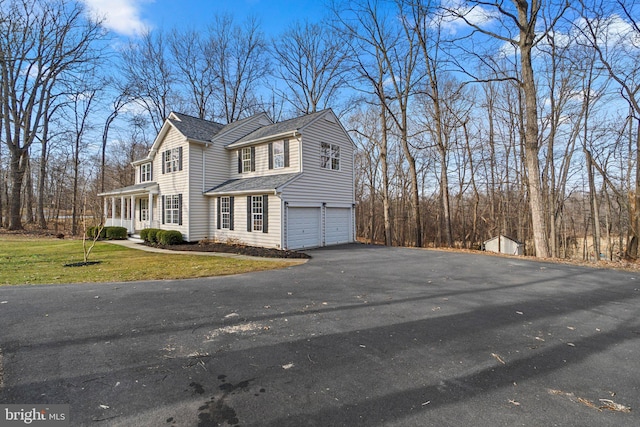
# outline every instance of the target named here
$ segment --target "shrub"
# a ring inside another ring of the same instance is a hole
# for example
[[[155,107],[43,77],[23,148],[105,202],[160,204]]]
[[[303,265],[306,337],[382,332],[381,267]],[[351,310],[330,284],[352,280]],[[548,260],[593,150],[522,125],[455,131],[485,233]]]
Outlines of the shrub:
[[[123,227],[119,227],[113,226],[111,227],[105,227],[106,233],[106,239],[109,240],[123,240],[127,238],[128,232],[127,228]]]
[[[101,228],[101,226],[94,226],[96,227],[91,227],[87,228],[87,237],[91,239],[95,238],[98,231],[100,229],[100,236],[98,237],[102,239],[106,238],[106,228],[108,227],[102,227],[101,231],[100,228]]]
[[[156,238],[159,244],[164,245],[174,245],[182,243],[183,239],[182,235],[179,231],[171,230],[161,230],[156,234]]]
[[[155,228],[149,228],[147,232],[148,242],[152,244],[154,244],[158,243],[157,233],[161,231],[163,231],[162,230]]]
[[[149,243],[157,243],[156,236],[157,232],[161,230],[160,229],[152,228],[147,228],[140,231],[140,238],[146,242]]]

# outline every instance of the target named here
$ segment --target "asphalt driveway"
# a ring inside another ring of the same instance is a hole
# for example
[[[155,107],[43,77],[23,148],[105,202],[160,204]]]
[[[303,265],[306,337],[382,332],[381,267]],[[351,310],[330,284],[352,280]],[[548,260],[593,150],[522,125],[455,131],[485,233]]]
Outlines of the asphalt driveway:
[[[311,251],[313,259],[303,265],[275,271],[207,279],[100,284],[0,287],[0,403],[70,403],[72,425],[111,426],[471,426],[640,426],[640,274],[479,255],[425,250],[360,246],[349,246]]]

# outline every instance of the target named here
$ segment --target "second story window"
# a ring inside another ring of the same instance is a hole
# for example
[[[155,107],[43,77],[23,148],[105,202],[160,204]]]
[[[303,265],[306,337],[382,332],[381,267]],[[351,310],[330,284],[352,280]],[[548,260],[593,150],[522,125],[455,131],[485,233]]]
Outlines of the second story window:
[[[141,165],[140,174],[140,182],[148,182],[152,181],[152,164],[150,163],[145,163]]]
[[[182,147],[177,147],[164,151],[162,155],[163,159],[163,173],[168,173],[177,171],[182,170]]]
[[[273,160],[274,168],[278,169],[279,168],[283,168],[284,166],[284,141],[278,141],[273,144]]]
[[[325,169],[340,170],[340,145],[326,143],[322,142],[321,145],[321,167]]]
[[[269,156],[268,163],[268,169],[276,169],[285,168],[290,166],[289,153],[289,141],[290,140],[286,139],[282,141],[276,141],[268,144],[268,152]]]
[[[255,147],[244,147],[238,151],[238,173],[243,173],[255,171]]]

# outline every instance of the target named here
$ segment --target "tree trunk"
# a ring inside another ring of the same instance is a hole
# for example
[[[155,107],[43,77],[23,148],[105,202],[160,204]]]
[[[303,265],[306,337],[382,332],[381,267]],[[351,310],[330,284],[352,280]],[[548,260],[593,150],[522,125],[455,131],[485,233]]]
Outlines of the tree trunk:
[[[27,224],[32,224],[36,221],[34,220],[33,207],[34,197],[33,190],[32,173],[30,160],[28,159],[26,168],[25,175],[26,180],[24,184],[26,193],[24,202],[25,204],[25,211],[26,217],[25,219]]]
[[[11,181],[11,188],[8,202],[9,204],[9,230],[22,230],[23,228],[21,212],[21,197],[24,177],[28,155],[28,151],[24,149],[13,149],[11,152],[10,173]]]
[[[600,235],[599,212],[593,167],[593,160],[590,152],[585,149],[589,186],[589,196],[591,215],[591,222],[593,238],[594,258],[595,262],[599,262],[599,255],[601,251],[600,244]]]
[[[380,115],[382,134],[381,132],[382,139],[380,149],[380,153],[382,168],[382,174],[383,186],[382,190],[383,212],[384,219],[385,241],[386,246],[393,246],[393,240],[391,218],[390,210],[389,189],[388,155],[388,132],[386,112],[385,107],[382,105]]]
[[[42,142],[40,161],[40,167],[38,181],[38,188],[37,215],[38,226],[42,229],[47,229],[47,223],[44,211],[44,204],[46,191],[45,189],[46,181],[47,159],[47,152],[48,142],[45,130]]]
[[[533,30],[527,31],[521,26],[520,37],[520,48],[522,81],[521,83],[525,98],[525,139],[524,143],[526,167],[528,176],[529,203],[531,212],[533,238],[537,257],[545,258],[549,257],[544,218],[544,201],[542,195],[540,180],[539,152],[538,137],[539,132],[538,125],[537,96],[531,54],[534,36]],[[535,20],[529,23],[526,17],[526,8],[524,11],[519,7],[520,22],[528,26],[535,25]],[[522,18],[524,13],[524,21]]]
[[[635,190],[633,204],[634,208],[633,215],[631,219],[633,236],[631,240],[635,240],[634,244],[631,247],[630,256],[634,259],[638,258],[638,236],[640,236],[640,120],[637,121],[636,144],[636,153]]]
[[[451,220],[449,190],[447,164],[447,154],[445,148],[441,146],[438,151],[439,151],[441,164],[441,176],[440,185],[442,209],[442,218],[445,242],[448,247],[453,247],[453,242]]]
[[[72,235],[76,235],[78,230],[77,229],[78,224],[77,220],[78,212],[78,192],[79,170],[79,160],[80,140],[80,136],[77,136],[75,142],[75,150],[73,162],[74,162],[73,183],[72,208]]]

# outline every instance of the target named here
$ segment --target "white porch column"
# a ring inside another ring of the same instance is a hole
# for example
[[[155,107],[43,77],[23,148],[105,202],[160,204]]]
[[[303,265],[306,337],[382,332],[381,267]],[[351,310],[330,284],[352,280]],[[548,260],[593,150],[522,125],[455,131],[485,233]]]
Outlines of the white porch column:
[[[124,224],[124,218],[126,213],[125,198],[126,197],[122,196],[120,197],[121,201],[121,205],[120,222],[120,226],[123,226]]]
[[[105,222],[106,222],[108,215],[108,204],[107,199],[105,196],[103,199],[103,214]]]
[[[135,232],[135,196],[131,194],[131,202],[130,219],[131,221],[130,232],[133,233]]]
[[[115,197],[111,197],[111,221],[111,225],[115,225]]]
[[[153,194],[149,193],[148,199],[149,197],[148,204],[148,215],[149,227],[153,227],[152,222],[154,218],[153,215]]]

